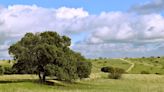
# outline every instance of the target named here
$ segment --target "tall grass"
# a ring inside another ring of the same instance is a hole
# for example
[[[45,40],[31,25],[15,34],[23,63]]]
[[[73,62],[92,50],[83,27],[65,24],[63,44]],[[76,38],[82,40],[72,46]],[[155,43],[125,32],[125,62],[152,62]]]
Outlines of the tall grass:
[[[58,85],[51,86],[40,84],[34,82],[30,82],[6,83],[0,83],[0,92],[164,92],[164,86],[163,88],[164,82],[164,76],[160,75],[155,75],[149,74],[151,75],[132,74],[125,74],[122,79],[118,80],[116,80],[108,79],[107,77],[103,77],[95,79],[85,80],[79,81],[75,83],[65,83],[65,85],[64,86]],[[21,80],[21,76],[19,76],[20,78]],[[2,78],[6,76],[1,77]]]

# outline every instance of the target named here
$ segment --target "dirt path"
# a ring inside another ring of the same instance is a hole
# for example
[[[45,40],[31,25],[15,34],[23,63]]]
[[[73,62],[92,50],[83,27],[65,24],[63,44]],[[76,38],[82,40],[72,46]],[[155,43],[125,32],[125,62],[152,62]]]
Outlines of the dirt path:
[[[136,64],[131,62],[131,61],[120,58],[120,60],[121,60],[125,62],[130,64],[131,66],[125,71],[127,72],[131,71],[134,67],[135,65]]]

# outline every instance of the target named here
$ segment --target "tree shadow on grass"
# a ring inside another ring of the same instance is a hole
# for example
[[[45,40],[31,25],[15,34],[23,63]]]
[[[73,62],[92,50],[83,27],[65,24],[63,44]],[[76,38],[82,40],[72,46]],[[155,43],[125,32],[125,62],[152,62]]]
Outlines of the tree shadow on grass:
[[[54,80],[48,80],[44,83],[45,85],[56,86],[68,87],[72,88],[70,87],[81,86],[92,86],[92,84],[80,82],[70,82],[64,81],[60,81],[56,79],[52,79]]]
[[[43,85],[52,86],[56,86],[65,88],[72,89],[77,88],[75,89],[79,88],[78,89],[84,88],[88,88],[90,85],[92,89],[93,86],[95,86],[89,83],[77,82],[68,82],[56,80],[48,80],[45,82],[40,82],[39,79],[19,79],[17,80],[0,80],[0,84],[16,83],[30,82],[36,84]]]
[[[0,80],[0,84],[11,83],[15,83],[28,82],[39,83],[39,80],[35,79],[21,79],[19,80]]]

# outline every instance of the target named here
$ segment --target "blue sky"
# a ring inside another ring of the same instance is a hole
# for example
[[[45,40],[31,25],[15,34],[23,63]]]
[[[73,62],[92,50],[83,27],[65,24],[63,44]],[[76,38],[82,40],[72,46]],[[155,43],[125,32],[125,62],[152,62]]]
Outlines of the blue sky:
[[[34,4],[42,7],[51,8],[59,8],[64,6],[66,7],[70,7],[77,8],[81,7],[88,11],[89,11],[89,13],[97,14],[102,12],[105,11],[107,12],[112,11],[126,11],[133,5],[147,1],[149,0],[0,0],[1,5],[7,7],[9,5],[21,4],[22,5],[32,5]]]
[[[164,8],[164,0],[0,0],[0,59],[4,59],[11,58],[7,50],[9,46],[19,40],[25,33],[30,32],[41,32],[47,30],[57,31],[60,34],[69,36],[72,40],[71,49],[80,52],[85,56],[89,58],[106,57],[112,57],[116,58],[121,57],[131,57],[154,56],[164,56],[164,18],[163,14]]]

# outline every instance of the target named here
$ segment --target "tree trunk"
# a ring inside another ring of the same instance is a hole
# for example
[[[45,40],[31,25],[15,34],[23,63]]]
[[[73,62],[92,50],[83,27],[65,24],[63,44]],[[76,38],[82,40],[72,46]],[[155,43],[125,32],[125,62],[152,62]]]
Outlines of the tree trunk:
[[[45,72],[40,72],[39,70],[39,78],[40,82],[45,82],[46,81],[46,77]]]
[[[44,72],[43,78],[43,82],[47,81],[46,80],[46,76]]]

